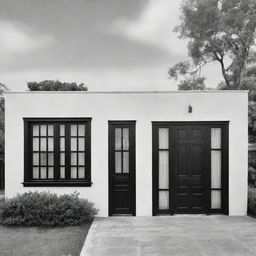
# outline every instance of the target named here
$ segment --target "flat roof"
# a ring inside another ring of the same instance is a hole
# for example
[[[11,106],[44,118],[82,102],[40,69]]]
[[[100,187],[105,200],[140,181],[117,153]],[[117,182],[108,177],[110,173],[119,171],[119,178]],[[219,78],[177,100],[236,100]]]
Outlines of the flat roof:
[[[192,90],[180,91],[176,90],[178,91],[7,91],[3,94],[168,94],[187,93],[248,93],[248,90]]]

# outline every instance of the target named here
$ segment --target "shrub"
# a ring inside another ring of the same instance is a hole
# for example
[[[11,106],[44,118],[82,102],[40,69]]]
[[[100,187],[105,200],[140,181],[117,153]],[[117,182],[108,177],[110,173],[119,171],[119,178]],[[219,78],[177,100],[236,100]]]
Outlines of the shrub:
[[[256,215],[256,188],[250,187],[248,189],[248,213],[254,215]]]
[[[75,83],[77,82],[61,82],[57,80],[43,80],[45,81],[35,82],[28,82],[27,84],[30,91],[86,91],[88,90],[86,86],[83,83],[79,84]]]
[[[98,211],[98,210],[94,208],[94,204],[84,199],[80,199],[78,193],[59,195],[47,192],[27,192],[23,194],[19,194],[11,199],[6,200],[2,205],[3,215],[3,224],[6,225],[40,226],[61,226],[78,225],[91,222]]]

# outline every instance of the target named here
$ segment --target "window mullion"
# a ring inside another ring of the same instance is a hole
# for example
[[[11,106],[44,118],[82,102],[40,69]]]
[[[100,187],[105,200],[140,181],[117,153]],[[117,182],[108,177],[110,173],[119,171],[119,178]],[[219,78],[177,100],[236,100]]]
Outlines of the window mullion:
[[[70,179],[71,168],[70,167],[70,154],[71,156],[70,147],[70,124],[68,123],[66,123],[65,128],[65,175],[66,179]]]
[[[123,173],[123,128],[121,128],[121,173]]]
[[[59,123],[55,123],[57,124],[54,124],[54,178],[55,180],[59,180],[60,176],[60,136],[59,132],[60,128]]]
[[[41,179],[41,125],[39,125],[39,138],[38,136],[39,140],[39,147],[38,151],[39,155],[38,154],[39,160],[38,166],[39,168],[39,179]]]
[[[49,171],[49,169],[48,162],[49,164],[48,159],[48,123],[46,126],[46,179],[50,178],[49,177],[49,172],[48,174]]]

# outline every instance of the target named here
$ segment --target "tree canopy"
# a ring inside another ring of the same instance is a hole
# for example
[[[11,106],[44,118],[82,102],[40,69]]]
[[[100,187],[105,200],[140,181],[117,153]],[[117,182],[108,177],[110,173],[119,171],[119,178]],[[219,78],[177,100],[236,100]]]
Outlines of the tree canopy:
[[[77,82],[61,82],[57,80],[43,80],[45,81],[37,82],[28,82],[27,85],[30,91],[86,91],[88,90],[86,86],[83,83],[79,84],[75,83]]]
[[[175,31],[179,32],[180,38],[188,39],[188,53],[191,58],[192,71],[190,71],[190,80],[199,78],[196,76],[203,66],[215,61],[220,64],[222,74],[225,84],[225,89],[236,89],[240,88],[246,65],[251,53],[254,51],[253,46],[255,46],[256,12],[256,0],[184,0],[181,7],[182,14],[180,20],[180,24],[176,27]],[[172,73],[175,66],[169,70],[169,75],[175,78]],[[179,63],[180,71],[183,70],[182,63]]]

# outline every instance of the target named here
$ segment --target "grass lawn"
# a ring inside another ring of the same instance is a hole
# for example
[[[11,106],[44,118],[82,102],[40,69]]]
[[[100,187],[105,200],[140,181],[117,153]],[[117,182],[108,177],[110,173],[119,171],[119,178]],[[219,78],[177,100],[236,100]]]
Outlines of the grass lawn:
[[[57,228],[17,227],[8,227],[0,225],[0,255],[9,256],[21,256],[19,255],[29,256],[78,256],[82,248],[85,238],[90,227],[90,224],[87,225],[71,227]]]

